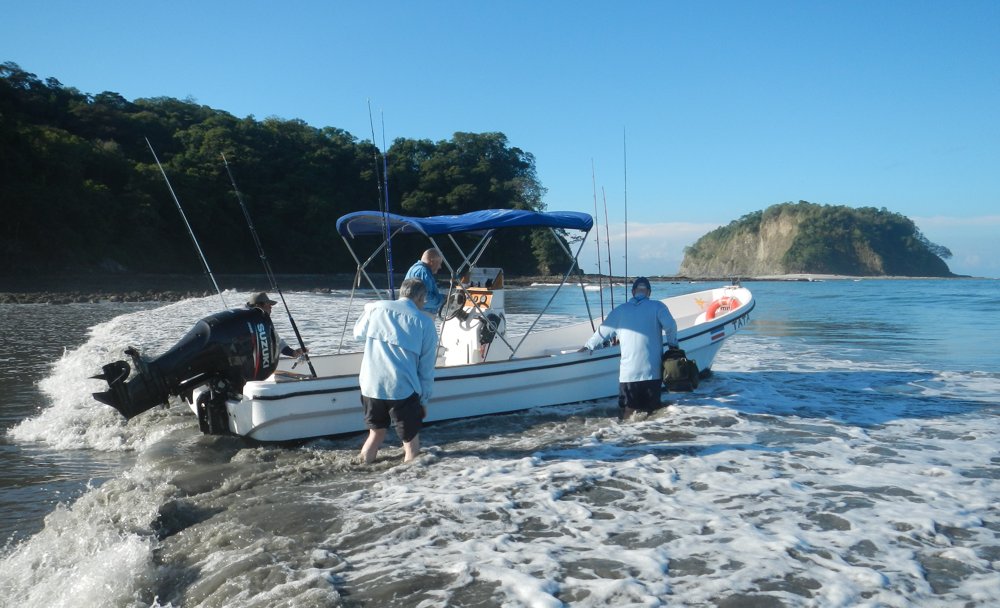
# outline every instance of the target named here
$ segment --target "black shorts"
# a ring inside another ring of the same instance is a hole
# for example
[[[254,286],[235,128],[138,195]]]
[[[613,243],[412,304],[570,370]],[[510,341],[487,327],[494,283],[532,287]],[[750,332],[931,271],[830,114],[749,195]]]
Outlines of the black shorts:
[[[409,442],[417,435],[422,427],[422,422],[424,411],[420,403],[418,393],[413,393],[410,397],[400,400],[391,400],[372,398],[362,395],[361,400],[364,410],[365,419],[368,429],[373,430],[388,429],[391,421],[394,425],[397,433],[404,442]]]
[[[651,412],[661,407],[662,379],[619,383],[619,408],[623,409],[627,408],[647,412]]]

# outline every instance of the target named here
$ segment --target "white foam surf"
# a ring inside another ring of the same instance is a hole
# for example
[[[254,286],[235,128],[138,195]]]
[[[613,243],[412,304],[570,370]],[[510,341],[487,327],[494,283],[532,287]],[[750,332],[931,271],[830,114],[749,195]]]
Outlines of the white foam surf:
[[[818,339],[764,323],[729,340],[716,360],[715,375],[692,394],[669,394],[672,405],[648,418],[624,423],[615,420],[612,400],[430,426],[422,435],[426,451],[414,464],[402,466],[400,444],[392,439],[372,467],[352,464],[362,438],[315,441],[300,447],[248,446],[232,438],[200,437],[191,415],[168,410],[134,430],[132,422],[111,433],[82,418],[84,395],[53,403],[49,432],[97,449],[135,449],[141,457],[135,467],[50,514],[43,531],[10,551],[0,563],[0,605],[257,606],[381,605],[631,606],[821,606],[989,605],[1000,600],[999,428],[1000,375],[994,372],[932,369],[903,349],[890,358],[830,334]],[[177,327],[146,327],[159,315],[138,315],[96,329],[91,340],[52,374],[70,394],[92,390],[69,382],[131,335],[175,340]],[[347,295],[293,294],[292,300],[312,336],[326,318],[342,320]],[[214,304],[207,302],[177,324],[181,333]],[[320,347],[335,350],[336,337]]]

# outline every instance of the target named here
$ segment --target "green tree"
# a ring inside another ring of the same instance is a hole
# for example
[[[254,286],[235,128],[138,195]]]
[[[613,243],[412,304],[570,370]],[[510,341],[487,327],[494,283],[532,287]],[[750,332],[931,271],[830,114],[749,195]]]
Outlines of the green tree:
[[[277,272],[336,272],[353,270],[354,262],[344,251],[334,226],[339,215],[363,209],[379,209],[384,203],[382,165],[377,147],[335,127],[314,128],[299,120],[241,118],[188,100],[160,97],[129,101],[111,90],[88,96],[51,78],[43,81],[12,63],[0,64],[0,210],[6,221],[0,225],[0,272],[13,273],[117,268],[149,272],[199,272],[201,264],[189,244],[189,236],[146,142],[151,143],[215,272],[257,272],[259,260],[220,157],[225,153],[272,264]],[[502,133],[457,133],[449,141],[397,139],[387,153],[389,207],[394,212],[421,216],[499,208],[544,210],[544,190],[536,177],[534,156],[510,145]],[[523,231],[500,234],[498,248],[508,254],[489,260],[516,274],[557,267],[551,234]],[[397,267],[413,259],[426,244],[401,244],[396,253]]]

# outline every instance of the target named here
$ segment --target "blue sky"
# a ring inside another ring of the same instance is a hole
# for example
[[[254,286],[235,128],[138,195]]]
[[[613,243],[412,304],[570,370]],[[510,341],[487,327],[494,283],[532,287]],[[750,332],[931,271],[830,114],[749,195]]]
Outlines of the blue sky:
[[[343,128],[360,139],[371,139],[368,102],[376,114],[376,140],[396,138],[449,139],[455,131],[505,133],[510,144],[533,154],[549,210],[594,211],[594,171],[602,230],[606,194],[615,271],[623,267],[626,169],[630,274],[673,274],[687,246],[709,230],[754,211],[787,201],[883,207],[910,217],[930,240],[951,248],[953,272],[1000,278],[1000,1],[943,1],[565,2],[561,1],[365,2],[328,1],[104,2],[0,0],[0,61],[12,61],[41,78],[53,77],[86,93],[118,92],[128,99],[159,96],[185,98],[241,116],[299,118],[311,125]],[[586,270],[595,269],[594,254],[582,255]]]

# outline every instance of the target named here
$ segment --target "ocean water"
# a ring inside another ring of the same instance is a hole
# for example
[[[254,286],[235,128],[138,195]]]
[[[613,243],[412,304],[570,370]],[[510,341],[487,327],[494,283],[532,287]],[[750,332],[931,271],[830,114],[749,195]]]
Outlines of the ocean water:
[[[0,606],[312,607],[555,606],[994,606],[1000,604],[1000,406],[1000,280],[850,280],[841,282],[748,282],[758,302],[751,324],[723,345],[712,374],[694,393],[665,395],[670,405],[646,419],[618,422],[612,399],[430,426],[421,434],[425,454],[406,466],[394,435],[371,467],[352,463],[364,437],[317,440],[294,446],[254,446],[237,438],[203,436],[185,405],[152,410],[128,423],[89,396],[102,383],[86,378],[132,343],[154,354],[169,347],[198,319],[218,309],[218,297],[159,304],[0,305],[0,425]],[[350,294],[285,294],[312,352],[336,351],[345,326]],[[510,332],[525,328],[551,292],[540,287],[507,291]],[[585,317],[586,311],[578,288],[559,297],[547,324]],[[702,285],[654,284],[656,296],[698,290]],[[279,331],[290,337],[286,316],[275,311]]]

